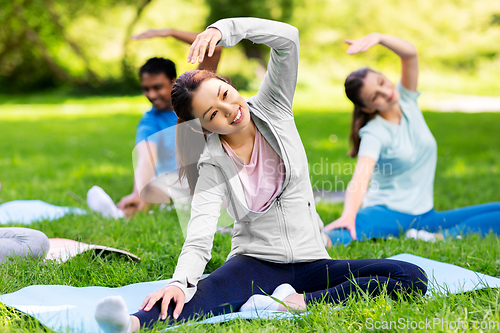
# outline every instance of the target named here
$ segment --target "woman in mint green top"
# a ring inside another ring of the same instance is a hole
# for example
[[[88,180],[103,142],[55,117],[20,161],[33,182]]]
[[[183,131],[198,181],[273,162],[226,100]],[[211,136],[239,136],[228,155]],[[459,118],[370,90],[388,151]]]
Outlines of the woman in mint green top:
[[[409,237],[431,240],[445,236],[454,237],[471,232],[484,234],[490,231],[500,234],[500,203],[498,202],[461,208],[437,213],[433,208],[433,188],[437,154],[436,142],[428,127],[417,103],[418,59],[415,46],[397,37],[377,33],[373,33],[357,40],[345,40],[350,46],[346,53],[353,54],[366,51],[379,43],[400,56],[402,64],[402,74],[400,82],[396,86],[382,74],[367,68],[363,68],[352,73],[348,76],[345,83],[346,95],[354,104],[354,109],[351,139],[353,146],[349,156],[358,158],[355,172],[347,190],[343,213],[341,217],[325,227],[325,231],[334,244],[339,243],[347,244],[354,239],[364,239],[397,235],[404,230]]]

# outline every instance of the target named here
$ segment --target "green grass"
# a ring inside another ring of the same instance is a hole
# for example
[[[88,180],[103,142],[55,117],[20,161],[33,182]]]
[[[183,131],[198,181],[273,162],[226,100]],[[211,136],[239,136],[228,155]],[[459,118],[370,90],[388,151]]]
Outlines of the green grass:
[[[23,199],[40,199],[53,204],[85,208],[86,191],[95,184],[104,188],[116,202],[131,191],[133,174],[131,157],[136,125],[147,105],[141,97],[117,98],[90,98],[73,100],[54,97],[9,98],[4,96],[0,102],[0,180],[3,186],[0,202]],[[92,214],[88,216],[67,216],[59,220],[34,223],[31,227],[43,231],[50,237],[63,237],[125,249],[141,257],[140,263],[117,257],[94,257],[86,253],[61,264],[36,260],[14,260],[0,266],[0,293],[9,293],[34,284],[58,284],[76,286],[99,286],[116,287],[138,282],[165,279],[172,275],[183,241],[182,234],[174,213],[153,207],[151,212],[140,214],[131,220],[115,221]],[[291,320],[274,321],[256,320],[251,321],[239,320],[223,324],[180,327],[179,332],[225,332],[354,331],[367,331],[366,320],[396,321],[400,318],[416,321],[437,318],[450,322],[458,320],[500,321],[499,290],[493,289],[457,295],[439,295],[433,298],[394,301],[384,296],[374,299],[354,299],[341,310],[322,304],[311,308],[309,315]],[[438,143],[438,162],[435,186],[435,207],[440,210],[498,200],[500,153],[500,134],[497,130],[500,118],[498,113],[470,114],[425,112],[425,117]],[[385,241],[358,243],[332,248],[329,252],[333,259],[362,258],[382,258],[406,252],[454,264],[500,278],[500,240],[492,234],[483,239],[476,236],[434,244],[397,238]],[[302,99],[297,100],[296,121],[309,157],[311,168],[323,164],[339,163],[334,173],[312,174],[313,184],[349,182],[354,161],[347,156],[350,112],[339,108],[331,110],[306,103]],[[0,331],[19,332],[40,332],[44,329],[34,319],[0,305]],[[211,260],[206,269],[207,274],[223,264],[230,249],[230,236],[216,234]],[[318,211],[326,223],[341,215],[342,204],[318,204]]]

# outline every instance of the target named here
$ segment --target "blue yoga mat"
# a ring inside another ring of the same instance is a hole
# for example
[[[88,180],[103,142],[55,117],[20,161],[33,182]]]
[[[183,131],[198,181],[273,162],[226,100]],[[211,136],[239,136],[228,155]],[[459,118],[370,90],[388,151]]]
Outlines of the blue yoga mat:
[[[431,296],[436,293],[451,293],[455,294],[489,287],[492,288],[500,288],[500,279],[473,271],[454,265],[432,260],[414,255],[404,253],[387,258],[412,263],[420,267],[426,272],[428,279],[428,287],[427,296]]]
[[[86,214],[86,211],[78,208],[70,207],[62,207],[49,204],[39,200],[17,200],[0,204],[0,224],[15,223],[30,224],[33,222],[44,220],[53,220],[58,219],[67,214]]]
[[[124,299],[130,313],[136,312],[146,295],[164,287],[168,280],[159,281],[139,283],[117,288],[93,287],[85,287],[81,288],[55,285],[40,285],[30,286],[10,294],[0,295],[0,302],[33,316],[43,324],[57,332],[77,332],[96,333],[100,331],[94,317],[94,310],[98,301],[104,297],[109,296],[121,295]],[[389,258],[413,263],[423,268],[429,277],[428,295],[445,292],[458,293],[488,287],[500,287],[500,279],[479,273],[456,266],[408,254],[400,254]],[[261,311],[257,312],[239,312],[210,318],[199,323],[217,323],[238,318],[248,319],[253,318],[278,319],[294,317],[294,314],[268,311]]]

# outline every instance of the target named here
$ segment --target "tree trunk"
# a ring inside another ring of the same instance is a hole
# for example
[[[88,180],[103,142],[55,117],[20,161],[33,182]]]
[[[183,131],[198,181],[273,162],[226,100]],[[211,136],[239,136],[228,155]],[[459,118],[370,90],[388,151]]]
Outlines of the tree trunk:
[[[90,69],[90,65],[89,61],[80,47],[65,34],[65,30],[61,23],[60,16],[55,12],[54,4],[52,0],[43,0],[46,6],[49,14],[55,26],[63,38],[66,42],[80,59],[84,62],[86,72],[91,81],[97,81],[97,75]]]
[[[49,68],[55,75],[59,79],[63,81],[69,82],[76,83],[76,80],[72,77],[62,68],[56,62],[51,55],[49,51],[43,42],[40,38],[37,32],[29,26],[24,16],[23,10],[20,5],[15,5],[14,12],[17,17],[22,25],[25,31],[25,37],[39,49],[43,58],[47,64]]]
[[[151,0],[143,0],[141,4],[137,7],[136,14],[134,18],[130,23],[127,28],[124,39],[122,49],[123,47],[122,68],[124,76],[128,79],[132,79],[135,75],[136,70],[129,65],[128,56],[128,45],[130,42],[132,36],[132,32],[135,25],[139,20],[141,15],[144,10],[151,2]]]

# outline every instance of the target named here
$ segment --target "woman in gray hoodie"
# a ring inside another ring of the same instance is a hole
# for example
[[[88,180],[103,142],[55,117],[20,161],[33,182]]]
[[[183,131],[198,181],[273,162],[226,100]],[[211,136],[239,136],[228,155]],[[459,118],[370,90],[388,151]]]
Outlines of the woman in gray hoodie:
[[[227,81],[206,70],[186,72],[178,78],[172,92],[173,107],[178,116],[177,141],[181,177],[187,177],[193,196],[191,216],[187,229],[187,236],[171,283],[146,297],[138,312],[128,317],[123,300],[111,297],[101,300],[96,309],[96,319],[106,332],[128,332],[151,326],[160,320],[169,324],[208,315],[215,315],[240,310],[265,309],[286,311],[285,307],[267,295],[271,294],[293,309],[304,310],[306,305],[325,300],[331,303],[341,303],[360,289],[375,296],[384,288],[391,295],[398,291],[425,294],[427,278],[419,267],[405,262],[383,259],[332,260],[325,249],[323,225],[316,212],[305,151],[294,122],[292,106],[296,84],[299,55],[298,29],[284,23],[252,18],[221,19],[199,35],[191,47],[187,61],[194,63],[197,59],[202,62],[206,52],[211,55],[216,45],[230,47],[244,39],[268,45],[271,49],[268,70],[257,94],[246,101]],[[211,253],[219,212],[225,198],[229,214],[235,219],[232,246],[227,262],[205,279],[200,280]]]

